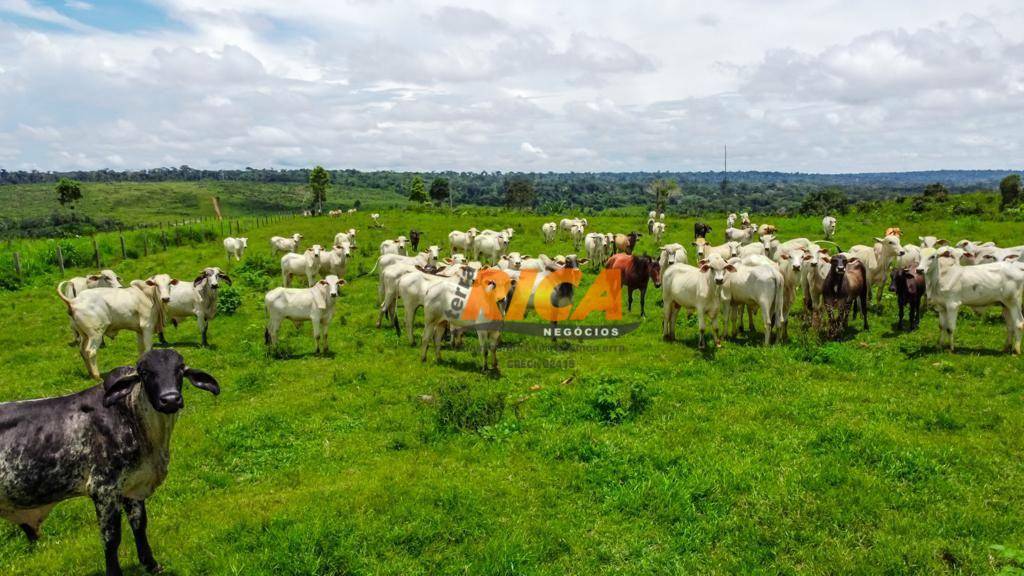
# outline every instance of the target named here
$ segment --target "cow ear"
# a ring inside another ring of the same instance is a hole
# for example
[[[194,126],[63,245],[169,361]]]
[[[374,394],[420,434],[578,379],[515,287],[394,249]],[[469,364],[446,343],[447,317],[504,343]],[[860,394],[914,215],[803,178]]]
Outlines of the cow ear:
[[[822,260],[827,263],[830,262],[831,262],[831,258],[829,256],[825,255],[823,257],[822,255]]]
[[[97,275],[90,275],[89,277],[88,275],[88,280],[95,281],[99,280],[100,277]]]
[[[785,254],[780,254],[779,256],[781,259],[788,260],[790,259],[789,255]]]
[[[346,285],[348,283],[343,279],[339,279],[337,283],[338,287]]]
[[[230,277],[226,274],[222,273],[218,273],[217,276],[227,284],[230,286],[232,285],[232,281]]]
[[[122,366],[116,368],[109,372],[103,382],[104,392],[103,404],[106,408],[112,406],[127,396],[131,391],[133,386],[142,380],[135,367],[129,366]]]
[[[734,265],[732,264],[727,264],[724,269],[729,272],[736,272],[736,269]]]
[[[184,376],[189,379],[192,385],[200,389],[205,390],[215,395],[219,395],[220,389],[218,382],[213,376],[203,371],[187,367],[184,372]]]
[[[874,241],[879,243],[883,242],[883,239],[878,237],[874,237]]]
[[[206,278],[206,274],[204,273],[197,276],[194,280],[192,285],[197,286],[202,283],[205,278]]]
[[[950,243],[946,240],[944,239],[940,239],[936,241],[935,246],[948,246],[949,244]]]
[[[1004,260],[1014,260],[1018,259],[1020,255],[1018,254],[1010,254],[1005,257]]]
[[[177,279],[172,279],[170,282],[171,285],[177,285],[179,284],[179,280]]]
[[[702,273],[708,272],[710,270],[710,266],[705,262],[707,261],[702,261],[702,263],[699,268]]]
[[[803,260],[807,261],[812,259],[814,257],[810,254],[806,254],[803,256]]]
[[[156,283],[153,281],[149,279],[148,278],[145,282],[146,285],[151,286],[156,286]]]

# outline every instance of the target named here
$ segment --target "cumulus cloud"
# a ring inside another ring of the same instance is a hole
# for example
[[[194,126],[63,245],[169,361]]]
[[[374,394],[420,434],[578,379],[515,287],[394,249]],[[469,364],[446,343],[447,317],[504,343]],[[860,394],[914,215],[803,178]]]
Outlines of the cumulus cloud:
[[[329,165],[364,169],[437,170],[718,170],[724,143],[738,169],[833,171],[1019,167],[1024,109],[1024,44],[1019,38],[1024,10],[1011,0],[998,0],[970,15],[955,0],[933,0],[924,21],[920,9],[871,0],[854,7],[821,0],[759,12],[742,0],[717,3],[714,13],[695,14],[651,1],[624,12],[619,5],[588,2],[475,2],[470,6],[444,1],[333,3],[261,0],[154,0],[167,20],[162,26],[88,28],[73,18],[88,8],[79,0],[55,7],[25,0],[0,0],[0,162],[6,169],[133,168],[173,164],[214,167]]]

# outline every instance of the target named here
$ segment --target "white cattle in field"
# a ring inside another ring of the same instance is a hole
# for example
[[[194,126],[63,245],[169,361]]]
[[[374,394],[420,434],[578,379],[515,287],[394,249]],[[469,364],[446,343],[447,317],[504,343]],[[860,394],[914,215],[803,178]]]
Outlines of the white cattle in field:
[[[313,286],[316,276],[319,272],[323,250],[320,245],[313,245],[301,254],[289,253],[284,255],[281,259],[282,282],[285,287],[289,287],[292,276],[303,275],[307,278],[308,286]]]
[[[662,272],[662,286],[664,306],[663,338],[668,341],[674,340],[676,320],[680,307],[696,313],[700,333],[698,343],[699,348],[705,348],[706,321],[710,320],[712,324],[712,332],[716,346],[720,346],[719,322],[718,315],[723,302],[721,290],[728,274],[736,271],[735,267],[716,255],[705,261],[701,261],[698,268],[687,264],[675,264]]]
[[[998,305],[1002,307],[1007,334],[1004,350],[1020,354],[1024,317],[1021,312],[1022,296],[1024,289],[1024,268],[1018,262],[999,262],[966,267],[960,265],[954,253],[948,249],[930,255],[918,267],[918,272],[925,275],[927,304],[938,312],[940,328],[939,347],[944,347],[947,337],[950,351],[955,350],[955,334],[959,309],[966,305],[979,313],[991,306]]]
[[[357,247],[355,242],[356,230],[354,229],[349,229],[349,230],[337,233],[334,238],[333,245],[336,246],[347,244],[351,247]]]
[[[935,236],[919,236],[919,240],[921,248],[937,248],[949,244],[948,241],[939,238]]]
[[[224,238],[223,244],[229,261],[233,256],[237,262],[244,256],[244,252],[247,247],[247,237],[241,237],[237,238],[231,237]]]
[[[824,283],[830,269],[830,257],[828,251],[816,245],[805,248],[804,263],[802,267],[801,284],[804,297],[805,309],[815,314],[819,313],[823,304],[822,298]]]
[[[757,227],[752,225],[748,212],[743,212],[739,214],[739,219],[742,227],[750,227],[755,228]]]
[[[414,256],[394,255],[385,255],[380,257],[375,268],[380,267],[378,290],[378,308],[379,312],[376,326],[381,328],[382,320],[385,316],[390,318],[394,317],[398,283],[403,275],[420,268],[427,268],[432,269],[436,266],[440,251],[438,246],[432,245],[425,251]]]
[[[272,250],[272,256],[282,252],[286,253],[291,252],[297,252],[301,241],[303,237],[300,233],[295,233],[289,238],[278,236],[271,237],[270,242]]]
[[[370,215],[372,222],[372,226],[377,227],[383,227],[383,226],[380,221],[380,214],[378,213],[371,213]]]
[[[524,260],[530,257],[528,256],[524,256],[518,252],[511,252],[500,257],[497,266],[502,269],[520,270]]]
[[[777,327],[780,332],[785,319],[783,315],[784,294],[785,288],[784,279],[778,265],[767,257],[762,256],[751,256],[731,261],[736,270],[727,277],[722,289],[722,299],[728,303],[729,309],[728,320],[731,326],[731,333],[734,338],[737,333],[737,319],[742,325],[742,313],[745,306],[751,317],[754,307],[760,309],[764,332],[764,346],[771,345],[772,334]]]
[[[780,246],[775,258],[784,281],[784,297],[782,305],[782,313],[785,320],[781,327],[781,338],[788,338],[788,322],[798,287],[802,286],[805,264],[808,259],[809,252],[801,248],[792,248],[784,251]]]
[[[665,218],[665,214],[663,213],[659,213],[658,216],[658,220],[662,222],[664,222]]]
[[[105,269],[98,273],[83,277],[84,276],[73,277],[62,283],[63,289],[63,294],[68,298],[74,298],[86,290],[102,287],[117,288],[122,288],[121,279],[113,270]],[[79,335],[74,326],[73,320],[71,323],[71,331],[75,342],[79,342]]]
[[[165,274],[159,274],[147,279],[156,285],[163,306],[164,324],[169,320],[176,328],[178,322],[195,316],[201,337],[201,344],[205,347],[208,343],[208,334],[209,321],[216,317],[220,282],[231,285],[231,279],[217,267],[206,267],[192,282],[182,282]],[[164,332],[160,331],[158,335],[161,342],[166,343]]]
[[[457,252],[468,253],[472,253],[473,243],[477,233],[473,228],[469,231],[465,232],[457,231],[453,231],[448,234],[450,251],[453,254]]]
[[[685,247],[678,243],[674,243],[661,246],[659,256],[659,264],[662,274],[670,266],[677,263],[688,264],[688,256]]]
[[[541,229],[545,243],[550,243],[554,241],[556,236],[558,227],[556,223],[552,222],[543,223]]]
[[[118,331],[125,330],[137,332],[137,351],[140,356],[152,348],[154,334],[162,329],[163,316],[161,302],[155,285],[135,279],[128,288],[97,288],[86,290],[73,299],[66,296],[63,281],[57,288],[58,295],[66,305],[75,330],[79,336],[79,350],[89,374],[94,379],[101,379],[96,358],[104,336],[114,337]]]
[[[835,217],[831,216],[825,216],[822,220],[822,227],[825,240],[831,240],[835,235],[836,231],[837,221]]]
[[[396,239],[387,239],[381,242],[379,251],[380,255],[396,254],[407,255],[407,250],[406,239],[404,236],[400,236]]]
[[[448,282],[438,282],[428,288],[423,298],[424,318],[424,331],[422,341],[421,361],[425,362],[429,347],[433,345],[437,362],[441,362],[440,344],[447,325],[452,332],[492,321],[481,312],[476,318],[463,318],[463,306],[470,292],[460,283]],[[498,362],[496,352],[500,338],[501,330],[483,330],[476,330],[483,360],[483,370],[488,369],[488,356],[492,361],[492,369],[498,371]],[[500,288],[496,282],[487,282],[483,289],[489,294]],[[500,304],[498,309],[502,318],[505,310],[504,304]]]
[[[651,210],[648,214],[649,219],[655,219],[657,215],[657,211],[655,210]]]
[[[876,303],[880,303],[884,292],[889,268],[892,263],[904,254],[901,244],[899,235],[889,234],[882,238],[875,237],[875,246],[854,245],[848,251],[849,255],[857,258],[864,264],[867,275],[868,289],[869,295],[871,287],[877,287],[876,294]]]
[[[912,244],[904,244],[902,247],[902,254],[896,259],[896,267],[903,269],[907,268],[916,269],[917,264],[922,260],[922,248]]]
[[[756,232],[756,229],[752,227],[746,227],[744,228],[727,228],[725,231],[725,236],[727,241],[735,241],[744,245],[752,243]]]
[[[727,217],[726,228],[733,228],[737,221],[739,217],[734,213],[730,213]]]
[[[346,283],[333,275],[329,275],[309,288],[276,288],[268,292],[265,297],[265,307],[267,318],[267,325],[265,331],[265,342],[269,347],[277,346],[279,328],[283,320],[290,320],[298,326],[303,322],[310,321],[313,327],[313,336],[317,353],[329,351],[328,329],[334,313],[336,299],[339,294],[339,288]]]
[[[746,245],[739,246],[738,257],[742,258],[750,256],[767,256],[768,254],[764,244],[757,242]]]
[[[660,243],[666,229],[666,223],[658,221],[652,224],[651,229],[651,233],[654,239],[655,243]]]
[[[599,233],[589,233],[585,235],[584,243],[585,251],[589,260],[599,267],[603,265],[603,261],[609,256],[606,244],[606,235]]]
[[[573,219],[565,218],[559,221],[559,230],[571,237],[573,226],[578,226],[585,230],[588,224],[586,219]]]
[[[459,282],[465,274],[470,279],[477,269],[453,263],[435,273],[430,273],[421,268],[403,275],[398,282],[397,293],[402,302],[405,319],[405,325],[408,341],[411,346],[415,345],[414,321],[417,310],[422,306],[426,294],[430,287],[439,282]],[[398,330],[397,316],[395,316],[395,326]]]
[[[506,250],[509,242],[503,233],[491,234],[487,234],[481,233],[474,238],[472,252],[472,257],[491,263],[497,263],[500,257]]]
[[[1007,248],[991,247],[984,247],[977,250],[973,255],[974,264],[985,264],[997,262],[1020,260],[1024,254],[1024,247],[1020,246]]]
[[[326,250],[321,253],[320,260],[319,274],[325,277],[332,274],[342,279],[346,276],[348,259],[351,254],[351,247],[347,242],[334,245],[331,250]]]
[[[741,244],[737,242],[727,242],[721,245],[715,246],[708,245],[706,239],[702,238],[698,238],[692,243],[696,248],[696,257],[698,261],[706,259],[713,255],[718,255],[724,260],[739,256]]]

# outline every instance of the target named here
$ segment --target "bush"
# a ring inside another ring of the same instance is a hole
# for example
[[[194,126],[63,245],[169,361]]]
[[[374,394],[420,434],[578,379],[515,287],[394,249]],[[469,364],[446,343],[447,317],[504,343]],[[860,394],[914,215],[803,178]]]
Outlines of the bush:
[[[435,416],[435,423],[438,430],[446,432],[467,431],[476,431],[482,428],[495,425],[502,420],[505,407],[505,398],[501,393],[472,390],[468,384],[460,382],[445,385],[436,391],[437,409]]]
[[[591,404],[598,420],[607,424],[619,424],[629,419],[634,418],[647,411],[653,402],[653,398],[645,384],[639,380],[624,381],[617,376],[605,376],[599,378]]]
[[[218,313],[230,316],[234,314],[242,305],[242,300],[240,292],[233,287],[225,284],[219,290],[219,294],[217,302],[217,309]]]

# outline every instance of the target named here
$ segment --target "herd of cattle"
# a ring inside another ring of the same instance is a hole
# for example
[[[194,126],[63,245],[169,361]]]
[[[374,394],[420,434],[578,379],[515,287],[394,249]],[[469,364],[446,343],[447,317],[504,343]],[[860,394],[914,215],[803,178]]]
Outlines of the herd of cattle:
[[[734,335],[742,327],[744,310],[752,329],[755,310],[760,312],[765,344],[786,336],[789,315],[800,290],[804,308],[834,335],[845,330],[850,313],[861,313],[865,329],[871,289],[879,301],[887,284],[897,294],[900,327],[909,308],[911,329],[919,323],[922,301],[939,313],[939,343],[953,349],[957,315],[963,305],[978,311],[996,305],[1002,308],[1007,330],[1006,349],[1020,354],[1024,281],[1024,248],[961,240],[955,245],[933,236],[919,237],[919,244],[904,243],[900,228],[891,228],[869,245],[855,245],[844,251],[832,242],[837,220],[827,216],[822,222],[823,240],[778,239],[776,226],[752,224],[747,214],[729,214],[722,244],[710,243],[711,225],[696,222],[692,245],[662,244],[657,258],[633,254],[641,233],[588,233],[585,217],[545,223],[540,230],[547,245],[556,242],[559,233],[587,255],[532,256],[509,250],[515,229],[452,231],[448,236],[448,258],[435,243],[420,251],[421,231],[382,241],[373,271],[378,273],[378,328],[386,317],[401,332],[396,309],[401,301],[407,338],[415,346],[414,323],[417,309],[424,307],[423,361],[432,345],[439,360],[443,334],[477,331],[485,369],[497,369],[496,351],[501,332],[482,317],[464,319],[461,314],[467,283],[492,266],[505,271],[514,290],[530,289],[528,304],[532,309],[538,288],[550,274],[587,265],[620,271],[631,311],[633,292],[639,290],[641,315],[649,282],[662,289],[664,312],[663,337],[673,340],[678,311],[684,309],[697,315],[700,332],[698,345],[703,347],[709,320],[716,345],[720,343],[719,319],[725,317]],[[159,274],[124,285],[111,269],[61,282],[56,289],[71,318],[71,328],[90,376],[100,378],[96,355],[104,339],[124,330],[137,332],[138,364],[111,369],[101,385],[64,397],[0,404],[0,515],[21,527],[31,542],[38,538],[40,525],[58,502],[79,495],[94,500],[104,543],[107,575],[121,575],[117,552],[121,537],[121,513],[127,514],[141,565],[152,571],[160,570],[148,542],[145,500],[165,479],[169,458],[169,443],[177,412],[183,407],[182,380],[217,395],[220,387],[213,376],[188,366],[174,349],[151,350],[154,336],[163,340],[163,324],[195,317],[205,346],[209,321],[216,316],[219,284],[232,281],[219,267],[206,267],[190,282]],[[328,350],[327,331],[355,243],[355,229],[336,234],[329,250],[316,244],[301,251],[302,235],[270,238],[271,251],[281,256],[282,285],[266,293],[266,343],[274,346],[282,321],[312,322],[317,352]],[[574,283],[562,282],[552,290],[550,306],[560,308],[572,306]],[[664,214],[649,213],[647,231],[659,245],[666,232]],[[243,259],[248,238],[225,238],[227,261]],[[535,273],[532,286],[518,285],[527,270]],[[290,287],[294,276],[306,277],[306,288]],[[380,227],[380,214],[370,215],[375,227]],[[696,254],[691,266],[688,250]]]

